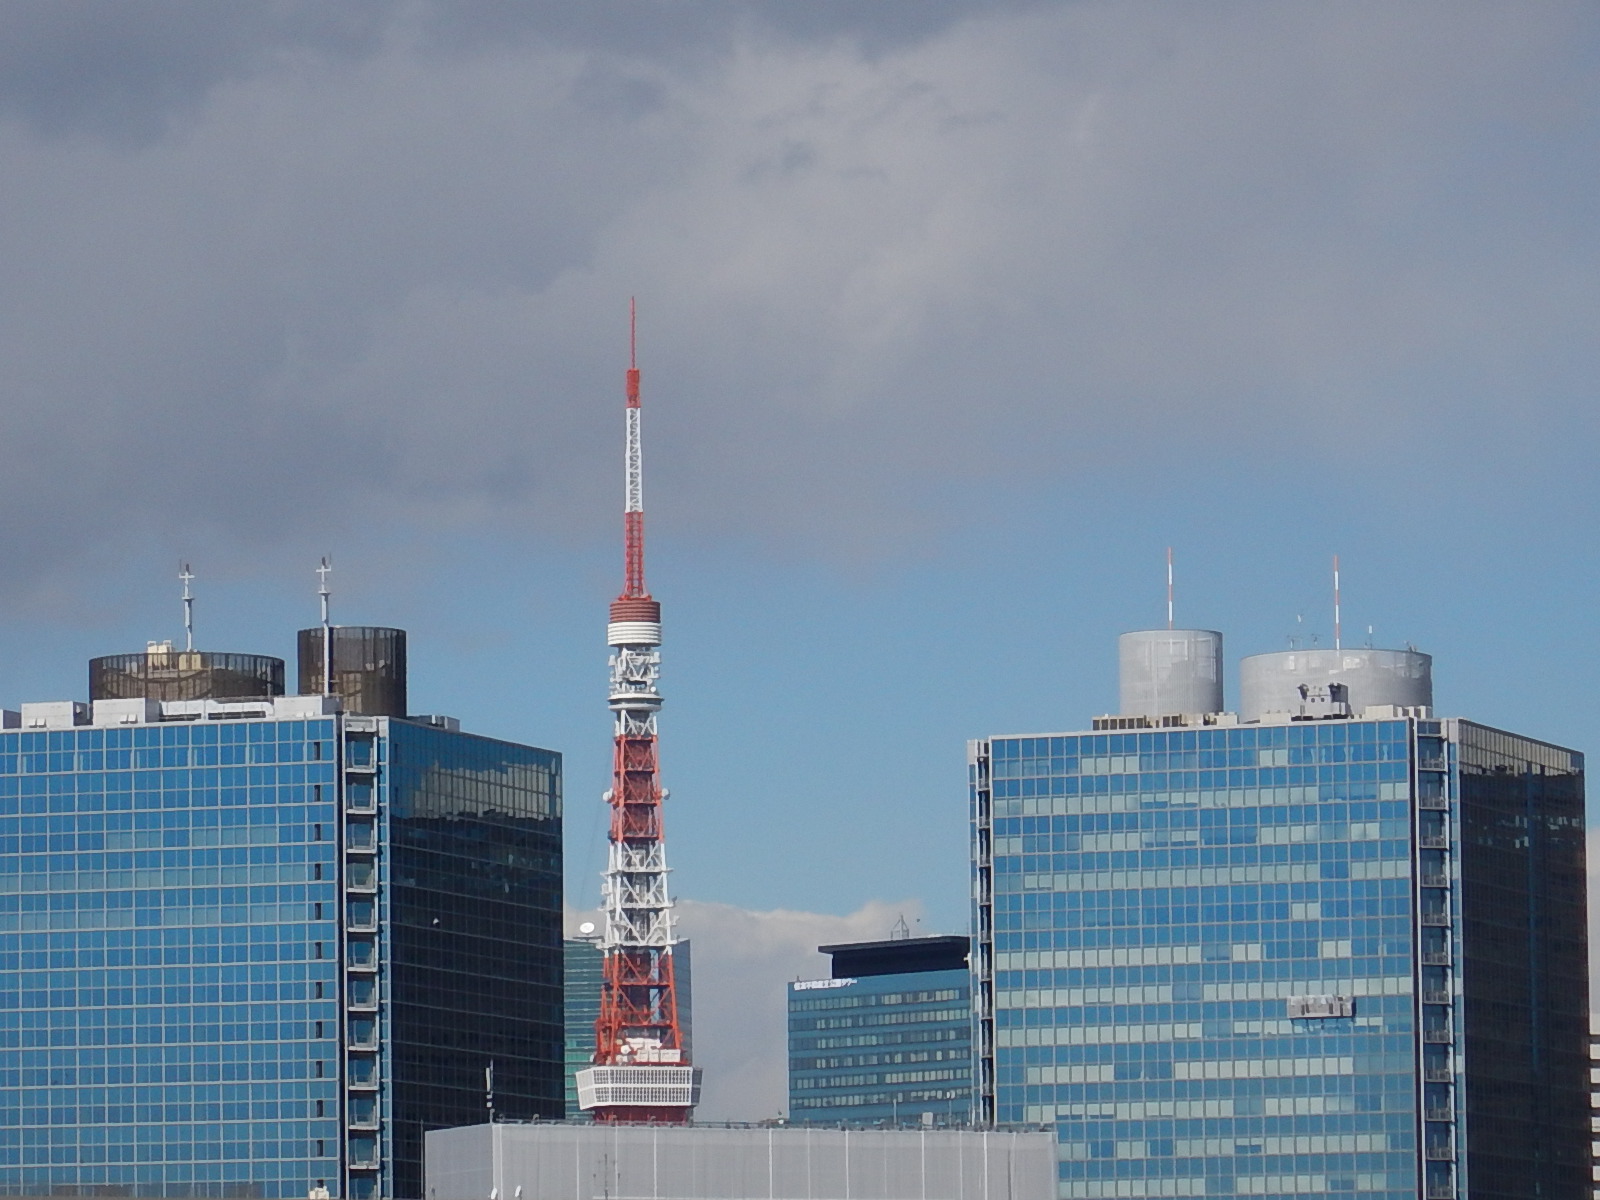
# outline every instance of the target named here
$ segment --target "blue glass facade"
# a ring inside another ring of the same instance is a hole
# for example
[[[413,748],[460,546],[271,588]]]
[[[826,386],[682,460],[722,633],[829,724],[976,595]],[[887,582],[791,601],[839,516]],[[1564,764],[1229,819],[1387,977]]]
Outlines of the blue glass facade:
[[[457,1122],[451,1076],[472,1076],[472,1119],[482,1112],[482,1060],[496,1053],[513,1059],[512,1104],[531,1114],[560,1114],[559,757],[552,753],[381,718],[327,714],[286,718],[295,701],[257,706],[191,704],[181,720],[0,732],[0,1194],[91,1193],[157,1196],[301,1197],[322,1186],[334,1196],[419,1195],[421,1125]],[[490,941],[519,989],[536,978],[532,993],[467,981],[490,996],[462,1000],[437,941],[476,904],[480,929],[449,954],[483,958]]]
[[[914,1123],[930,1112],[936,1125],[964,1125],[970,1121],[972,1104],[971,979],[966,968],[796,982],[788,986],[789,1086],[790,1117],[793,1121],[873,1125]]]
[[[1484,939],[1461,914],[1476,894],[1469,830],[1487,819],[1455,750],[1482,727],[1406,718],[995,738],[974,744],[971,767],[981,1106],[990,1120],[1054,1123],[1059,1135],[1061,1197],[1357,1195],[1382,1200],[1467,1196],[1474,1106],[1514,1110],[1535,1091],[1554,1093],[1566,1120],[1586,1085],[1579,1072],[1523,1052],[1512,1070],[1462,1036],[1488,1011],[1471,998],[1508,967],[1528,979],[1556,969],[1577,988],[1567,1000],[1522,995],[1497,1010],[1503,1037],[1516,1044],[1564,1007],[1586,1009],[1582,908],[1582,760],[1571,752],[1499,733],[1502,767],[1535,823],[1553,822],[1548,856],[1561,872],[1531,873],[1526,843],[1502,835],[1501,886],[1544,915],[1557,950],[1535,971],[1527,929],[1501,932],[1498,967],[1471,970]],[[1497,1069],[1523,1085],[1516,1097],[1491,1081]],[[1564,784],[1532,789],[1526,781],[1556,776]],[[1493,1135],[1487,1121],[1475,1132],[1485,1151]]]

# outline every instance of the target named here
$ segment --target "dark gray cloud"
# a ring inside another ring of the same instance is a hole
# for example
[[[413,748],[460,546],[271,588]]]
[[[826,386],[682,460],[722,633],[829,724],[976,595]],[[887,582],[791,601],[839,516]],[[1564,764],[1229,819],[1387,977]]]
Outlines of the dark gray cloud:
[[[46,134],[84,132],[144,144],[164,132],[173,116],[191,113],[220,81],[254,73],[274,54],[309,50],[346,60],[373,52],[397,5],[386,0],[365,0],[358,4],[329,4],[311,0],[271,0],[220,4],[204,0],[8,0],[0,11],[0,112],[24,120]]]
[[[852,0],[814,0],[800,4],[779,0],[595,0],[582,6],[556,2],[519,3],[515,0],[440,0],[427,6],[421,25],[430,44],[440,49],[479,51],[492,47],[539,45],[650,56],[726,51],[741,38],[756,32],[807,41],[849,40],[867,54],[877,55],[918,42],[958,23],[1038,6],[1046,0],[881,0],[865,4]]]
[[[210,0],[8,0],[0,13],[0,112],[22,119],[46,134],[81,132],[142,144],[166,132],[172,119],[192,113],[218,84],[255,75],[285,56],[311,53],[348,66],[378,51],[389,34],[405,37],[417,52],[454,56],[550,49],[646,56],[702,57],[724,55],[742,33],[758,30],[807,40],[849,38],[868,52],[879,53],[925,38],[958,21],[1038,2],[1034,0],[1005,0],[977,6],[964,0],[885,0],[871,4],[824,0],[799,5],[776,0],[704,0],[700,2],[594,0],[578,5],[559,0],[426,0],[408,5],[396,0],[327,3],[323,0],[257,0],[220,4]]]
[[[1430,455],[1528,451],[1590,427],[1597,289],[1593,188],[1597,18],[1584,6],[1238,4],[1070,6],[17,4],[5,8],[13,70],[0,69],[0,506],[29,516],[0,532],[0,578],[16,581],[123,541],[204,527],[247,548],[326,524],[325,511],[433,525],[506,519],[569,538],[610,527],[626,296],[640,295],[654,509],[683,527],[841,555],[874,555],[941,524],[961,487],[1039,488],[1072,471],[1131,488],[1174,456],[1335,462],[1350,477]]]

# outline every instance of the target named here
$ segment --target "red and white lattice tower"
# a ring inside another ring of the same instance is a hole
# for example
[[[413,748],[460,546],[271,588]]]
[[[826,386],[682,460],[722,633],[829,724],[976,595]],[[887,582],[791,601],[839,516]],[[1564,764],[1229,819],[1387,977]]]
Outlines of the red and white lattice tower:
[[[603,982],[593,1065],[576,1074],[579,1105],[601,1122],[686,1123],[699,1097],[700,1071],[690,1065],[679,1027],[671,950],[675,942],[661,808],[667,793],[659,781],[657,726],[661,630],[659,605],[645,585],[639,375],[634,354],[630,302],[630,366],[626,378],[625,529],[625,587],[610,607],[608,641],[611,648],[609,705],[614,715],[614,774],[607,800],[611,807],[609,859],[604,878]]]

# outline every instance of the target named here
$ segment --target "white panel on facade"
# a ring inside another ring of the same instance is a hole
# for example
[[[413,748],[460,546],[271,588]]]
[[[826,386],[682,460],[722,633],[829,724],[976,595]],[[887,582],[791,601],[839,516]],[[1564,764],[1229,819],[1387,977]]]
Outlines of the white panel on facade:
[[[792,1126],[761,1127],[574,1125],[552,1123],[488,1125],[428,1132],[425,1136],[425,1194],[429,1200],[583,1200],[626,1197],[636,1200],[992,1200],[1052,1200],[1055,1195],[1055,1136],[1048,1132],[822,1129]]]

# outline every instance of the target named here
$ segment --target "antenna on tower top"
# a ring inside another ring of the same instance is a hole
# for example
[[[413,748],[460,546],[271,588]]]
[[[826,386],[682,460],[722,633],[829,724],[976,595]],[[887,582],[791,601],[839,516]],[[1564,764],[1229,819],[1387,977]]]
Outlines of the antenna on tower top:
[[[649,598],[644,576],[644,537],[642,487],[642,458],[640,424],[640,373],[636,364],[636,307],[634,299],[630,297],[630,365],[626,374],[625,513],[625,584],[623,596],[629,598]]]
[[[1173,548],[1169,546],[1166,552],[1167,606],[1167,627],[1170,631],[1174,626],[1174,595],[1173,572]]]
[[[331,557],[326,555],[321,558],[317,573],[319,577],[318,593],[320,601],[323,660],[322,682],[324,695],[332,694],[332,658],[330,612],[330,600],[331,592],[328,586],[328,576],[332,571]]]
[[[190,585],[195,577],[192,572],[189,564],[185,562],[181,567],[179,578],[183,584],[183,600],[186,651],[193,651],[193,597]]]

